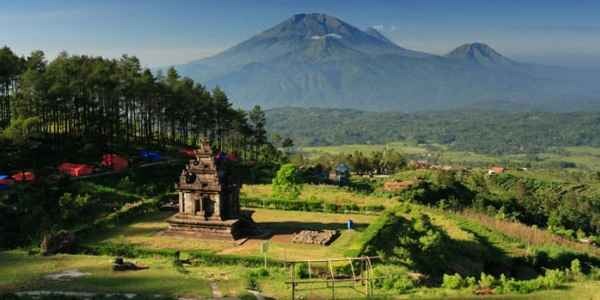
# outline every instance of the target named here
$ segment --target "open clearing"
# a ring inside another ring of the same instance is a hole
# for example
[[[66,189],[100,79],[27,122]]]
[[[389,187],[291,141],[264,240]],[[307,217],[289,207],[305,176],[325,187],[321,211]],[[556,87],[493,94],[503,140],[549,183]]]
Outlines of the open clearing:
[[[270,258],[282,260],[291,259],[341,257],[350,245],[354,237],[372,221],[377,216],[365,215],[338,214],[311,212],[286,211],[263,209],[255,209],[253,217],[257,225],[272,232],[268,254]],[[148,249],[175,249],[183,251],[190,250],[208,250],[222,254],[234,254],[248,256],[261,256],[260,250],[263,239],[250,239],[240,246],[230,241],[214,239],[207,240],[173,236],[167,236],[160,234],[169,227],[165,220],[173,213],[167,212],[162,212],[142,218],[138,221],[98,235],[84,242],[88,244],[107,243],[125,243]],[[295,232],[311,229],[335,229],[340,231],[340,236],[329,246],[290,243]],[[355,224],[354,230],[346,230],[346,223],[350,218]]]
[[[123,272],[115,272],[111,270],[112,258],[105,256],[72,255],[40,256],[31,256],[21,251],[0,252],[0,293],[9,292],[38,290],[110,293],[129,293],[152,294],[186,296],[186,295],[203,296],[211,296],[206,274],[208,269],[212,269],[217,274],[229,271],[225,268],[204,268],[189,268],[189,274],[179,273],[168,260],[157,258],[142,258],[134,260],[139,264],[150,267],[146,270]],[[47,276],[62,273],[73,270],[90,275],[65,277],[58,280]],[[235,278],[235,272],[230,272],[231,278]]]

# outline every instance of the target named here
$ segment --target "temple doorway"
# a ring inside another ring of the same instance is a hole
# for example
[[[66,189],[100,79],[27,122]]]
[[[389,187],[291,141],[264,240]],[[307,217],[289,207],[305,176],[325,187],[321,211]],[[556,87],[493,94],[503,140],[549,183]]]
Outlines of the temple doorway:
[[[211,217],[214,213],[214,201],[209,198],[211,197],[207,196],[204,196],[202,199],[202,206],[204,210],[204,214],[205,218],[207,218]]]

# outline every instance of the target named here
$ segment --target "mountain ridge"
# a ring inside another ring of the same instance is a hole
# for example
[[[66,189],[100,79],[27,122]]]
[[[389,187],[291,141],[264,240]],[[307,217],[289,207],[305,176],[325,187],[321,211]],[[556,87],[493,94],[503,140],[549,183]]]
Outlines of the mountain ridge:
[[[404,48],[390,40],[374,28],[363,30],[332,16],[316,13],[295,15],[216,55],[175,67],[181,74],[210,86],[220,86],[230,95],[235,104],[246,108],[258,103],[266,108],[288,106],[347,107],[366,110],[394,110],[411,111],[460,108],[476,102],[508,99],[513,102],[539,105],[548,102],[564,102],[571,98],[592,97],[600,93],[600,88],[595,88],[590,75],[584,76],[574,71],[544,67],[518,62],[504,56],[486,44],[478,42],[461,45],[445,55],[435,55]]]

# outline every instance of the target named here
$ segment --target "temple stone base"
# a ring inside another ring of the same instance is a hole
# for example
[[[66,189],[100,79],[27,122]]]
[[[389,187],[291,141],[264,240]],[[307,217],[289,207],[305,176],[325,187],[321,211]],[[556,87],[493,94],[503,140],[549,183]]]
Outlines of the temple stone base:
[[[178,213],[166,220],[170,227],[164,233],[168,235],[179,235],[202,238],[211,238],[231,240],[237,240],[245,237],[257,235],[256,227],[251,217],[252,211],[242,211],[240,219],[235,219],[225,220],[206,218],[202,216]]]
[[[241,223],[239,219],[225,220],[205,219],[204,217],[179,213],[166,220],[169,224],[169,229],[164,233],[169,234],[177,234],[202,237],[214,237],[234,240],[241,237],[240,227]]]

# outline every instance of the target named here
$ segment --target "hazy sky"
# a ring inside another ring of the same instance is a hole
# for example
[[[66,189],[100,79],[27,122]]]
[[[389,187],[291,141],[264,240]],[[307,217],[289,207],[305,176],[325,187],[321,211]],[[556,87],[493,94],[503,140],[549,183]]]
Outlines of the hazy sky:
[[[42,49],[51,58],[63,50],[73,54],[89,54],[116,57],[124,53],[138,56],[145,66],[161,66],[182,63],[214,54],[274,25],[296,13],[307,12],[320,12],[335,16],[360,28],[375,26],[394,41],[404,47],[433,53],[442,54],[465,42],[479,41],[487,43],[503,54],[518,60],[548,64],[584,67],[600,67],[600,1],[556,0],[416,0],[412,1],[342,0],[337,1],[319,0],[197,0],[191,1],[159,0],[80,0],[72,1],[0,0],[0,45],[7,45],[20,54],[27,54],[35,49]]]

